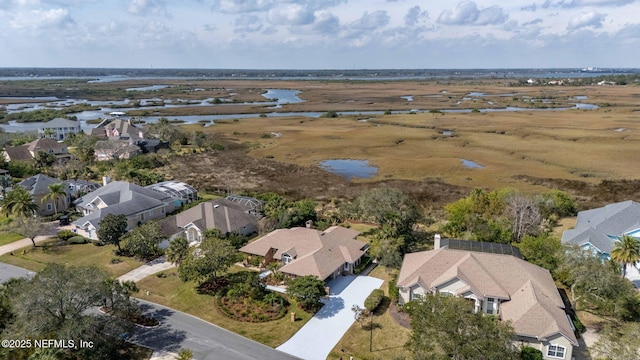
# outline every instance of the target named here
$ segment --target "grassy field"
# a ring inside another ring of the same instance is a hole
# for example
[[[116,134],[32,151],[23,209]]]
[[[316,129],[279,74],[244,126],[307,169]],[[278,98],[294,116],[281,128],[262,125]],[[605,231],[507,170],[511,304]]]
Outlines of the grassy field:
[[[371,334],[369,328],[362,328],[358,323],[354,323],[340,341],[329,354],[328,359],[340,359],[352,357],[357,360],[364,359],[406,359],[410,358],[410,353],[403,347],[409,338],[410,330],[399,325],[391,316],[388,309],[388,301],[380,305],[385,309],[379,309],[373,319],[374,325],[372,347],[373,351],[369,352],[370,338]],[[382,287],[388,297],[388,282],[392,277],[383,266],[378,266],[372,272],[370,276],[385,280]]]
[[[162,278],[155,276],[147,277],[136,284],[142,290],[136,296],[142,299],[157,303],[185,312],[266,345],[274,348],[282,344],[292,336],[311,318],[311,314],[305,312],[292,305],[292,311],[296,312],[296,323],[291,323],[289,314],[281,319],[266,323],[254,323],[240,322],[229,318],[218,311],[213,305],[214,297],[207,295],[201,295],[196,292],[194,283],[185,283],[180,280],[175,271],[167,271],[167,277]],[[237,267],[231,271],[237,271]]]
[[[76,244],[74,245],[46,246],[40,246],[37,248],[27,247],[14,252],[14,255],[6,254],[0,257],[0,261],[28,269],[34,271],[39,271],[49,263],[56,263],[70,265],[89,266],[94,265],[106,271],[113,277],[117,277],[126,273],[142,265],[143,263],[130,258],[113,255],[114,245],[96,246],[89,244]],[[121,262],[114,264],[111,263],[112,259],[117,259]]]
[[[8,244],[21,239],[25,237],[21,235],[13,232],[7,231],[0,231],[0,246]]]

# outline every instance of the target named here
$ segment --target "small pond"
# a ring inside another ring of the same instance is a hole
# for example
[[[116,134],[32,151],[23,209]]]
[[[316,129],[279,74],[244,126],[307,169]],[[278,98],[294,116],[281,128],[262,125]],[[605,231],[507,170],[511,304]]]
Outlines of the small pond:
[[[464,159],[460,159],[462,162],[463,166],[464,166],[467,168],[472,168],[483,169],[485,166],[479,164],[473,161]]]
[[[320,163],[320,167],[327,171],[338,175],[348,180],[355,178],[364,178],[362,179],[370,178],[376,175],[378,170],[377,167],[370,166],[368,160],[338,159],[333,159],[331,160],[325,160]]]

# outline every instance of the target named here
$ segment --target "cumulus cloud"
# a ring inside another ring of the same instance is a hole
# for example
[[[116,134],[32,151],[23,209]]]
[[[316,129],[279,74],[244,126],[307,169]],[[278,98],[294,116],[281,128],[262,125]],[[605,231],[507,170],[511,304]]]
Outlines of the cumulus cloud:
[[[361,18],[351,23],[351,27],[355,29],[364,30],[372,30],[377,28],[386,26],[389,22],[390,18],[386,11],[382,10],[379,10],[371,13],[365,12]]]
[[[231,13],[258,12],[269,10],[273,4],[273,0],[214,0],[212,7],[212,11],[216,12]]]
[[[588,27],[597,28],[601,28],[606,15],[599,13],[595,11],[591,11],[583,13],[578,16],[571,19],[568,24],[567,27],[568,30],[575,30]]]
[[[569,0],[562,0],[556,1],[546,0],[543,6],[550,7],[584,7],[588,6],[593,7],[616,7],[634,3],[637,0]]]
[[[422,11],[420,7],[421,6],[414,6],[408,10],[408,12],[404,17],[404,19],[405,25],[409,26],[413,26],[417,24],[423,19],[429,18],[428,17],[428,12],[426,11]]]
[[[134,15],[143,16],[150,15],[167,14],[165,4],[165,2],[161,0],[129,0],[129,4],[127,8],[127,12]]]
[[[253,33],[258,32],[263,29],[263,25],[259,17],[255,15],[242,15],[234,20],[234,25],[235,27],[234,32],[239,33]]]
[[[328,11],[323,10],[315,12],[315,22],[311,26],[311,31],[324,34],[333,34],[339,32],[340,28],[340,23],[339,19],[335,15]]]
[[[459,3],[451,10],[446,10],[441,13],[437,21],[442,24],[453,25],[488,25],[501,24],[507,21],[508,17],[498,5],[480,10],[474,2],[466,0]]]
[[[305,6],[298,4],[290,4],[269,10],[268,15],[268,19],[272,24],[285,25],[304,25],[313,23],[315,19],[314,12]]]
[[[29,28],[33,29],[50,28],[64,28],[73,25],[75,22],[69,13],[67,9],[52,9],[48,10],[34,10],[27,12],[23,12],[19,13],[10,21],[10,25],[14,28],[19,29],[25,29]]]

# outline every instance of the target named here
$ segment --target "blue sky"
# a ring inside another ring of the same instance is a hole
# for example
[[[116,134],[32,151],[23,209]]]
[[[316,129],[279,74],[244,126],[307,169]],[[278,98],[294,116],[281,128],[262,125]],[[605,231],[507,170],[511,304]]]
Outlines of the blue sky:
[[[304,69],[447,68],[640,67],[640,0],[362,0],[24,0],[0,0],[0,67],[79,67]]]

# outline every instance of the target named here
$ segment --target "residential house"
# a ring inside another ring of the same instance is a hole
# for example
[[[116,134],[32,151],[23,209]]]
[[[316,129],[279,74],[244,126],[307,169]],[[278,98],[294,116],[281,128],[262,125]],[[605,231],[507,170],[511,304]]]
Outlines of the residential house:
[[[353,274],[356,266],[360,263],[361,259],[368,249],[368,243],[356,240],[360,232],[339,226],[333,226],[323,231],[311,228],[310,224],[306,227],[297,227],[289,229],[278,229],[246,245],[238,250],[251,255],[263,256],[265,265],[275,260],[281,262],[283,266],[278,270],[287,276],[294,277],[312,275],[324,280],[330,280],[342,274]]]
[[[49,186],[53,184],[62,184],[63,181],[48,176],[43,174],[38,174],[20,182],[19,185],[26,189],[31,195],[34,201],[39,207],[37,214],[41,216],[46,216],[53,215],[55,211],[60,212],[65,211],[69,208],[70,200],[69,193],[65,191],[65,195],[57,199],[54,206],[54,200],[50,200],[42,201],[45,196],[49,193]]]
[[[99,140],[94,146],[94,157],[96,161],[105,161],[119,159],[129,159],[141,154],[142,154],[142,150],[136,145],[135,145],[128,140]]]
[[[61,118],[55,118],[43,124],[37,131],[43,136],[60,141],[67,139],[69,135],[78,133],[82,132],[80,122],[76,120],[72,120]]]
[[[602,259],[609,259],[615,242],[620,237],[624,235],[628,235],[636,237],[640,237],[640,203],[632,201],[625,201],[607,205],[603,207],[578,212],[576,226],[572,229],[563,231],[562,242],[566,244],[574,244],[586,249],[593,251],[600,255]]]
[[[41,151],[54,155],[57,162],[63,162],[71,158],[73,156],[68,153],[68,149],[66,145],[50,138],[39,138],[29,143],[17,146],[7,146],[3,154],[7,162],[8,161],[32,161],[37,155]]]
[[[114,181],[106,184],[102,187],[82,197],[75,201],[76,207],[85,216],[73,222],[75,232],[91,239],[98,239],[97,232],[101,220],[108,214],[122,214],[126,216],[129,230],[151,220],[161,219],[176,210],[175,201],[171,197],[128,182]]]
[[[145,138],[143,129],[133,125],[130,119],[123,119],[119,117],[112,117],[106,119],[90,131],[92,135],[108,139],[109,140],[126,140],[132,143],[135,141],[140,140]]]
[[[260,217],[259,213],[252,212],[253,207],[228,198],[225,198],[201,203],[176,215],[168,217],[159,222],[165,234],[170,241],[181,236],[185,238],[191,243],[201,243],[205,230],[217,229],[223,234],[235,232],[241,235],[250,236],[258,233],[258,224]],[[167,241],[163,246],[169,246]]]
[[[573,326],[565,310],[564,303],[548,270],[527,262],[502,250],[496,253],[454,249],[440,246],[439,238],[436,238],[434,250],[406,254],[399,274],[397,284],[400,294],[399,303],[403,304],[429,293],[440,293],[462,297],[470,301],[475,311],[495,316],[504,321],[510,321],[514,329],[519,344],[536,348],[543,352],[543,359],[572,359],[573,348],[578,345]]]
[[[78,179],[77,180],[69,179],[64,181],[67,191],[70,195],[72,199],[76,199],[79,197],[89,193],[101,187],[99,183]]]

